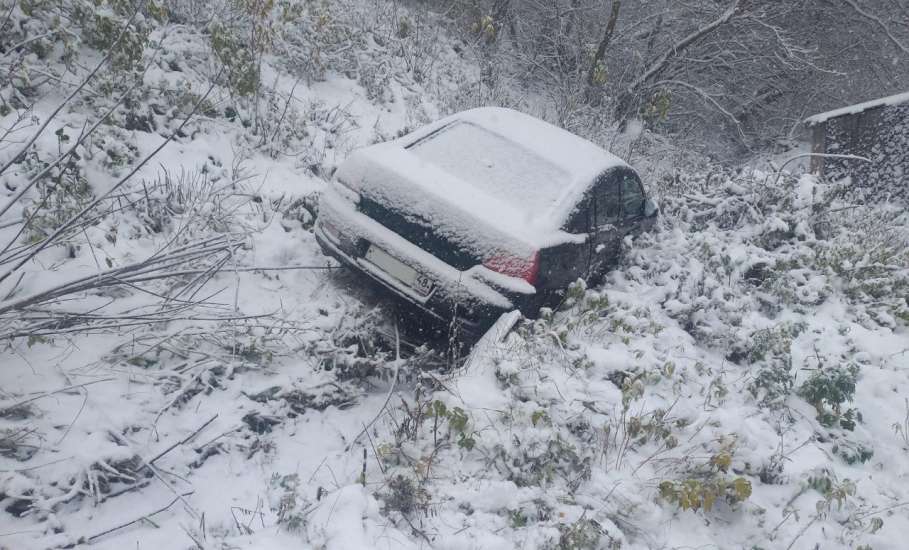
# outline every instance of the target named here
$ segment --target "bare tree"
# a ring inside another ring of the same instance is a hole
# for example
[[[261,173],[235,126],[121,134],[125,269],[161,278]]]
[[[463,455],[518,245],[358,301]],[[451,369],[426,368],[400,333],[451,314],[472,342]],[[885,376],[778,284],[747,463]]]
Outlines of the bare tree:
[[[621,4],[621,0],[613,0],[609,16],[604,30],[604,34],[599,44],[592,60],[587,79],[588,85],[593,86],[596,82],[597,69],[599,68],[615,31],[616,25],[618,21]]]
[[[618,0],[506,2],[502,0],[442,2],[456,18],[468,2],[471,18],[492,12],[498,28],[507,20],[514,30],[496,35],[496,48],[477,48],[493,75],[488,82],[512,82],[525,92],[545,97],[547,110],[561,124],[589,124],[588,129],[572,126],[573,130],[591,134],[598,132],[592,125],[640,118],[653,129],[686,137],[692,144],[709,142],[713,152],[725,148],[731,152],[772,142],[776,137],[785,137],[807,113],[900,91],[909,75],[909,58],[905,55],[909,37],[909,10],[901,0],[802,0],[784,3],[761,0],[712,0],[694,3],[664,2],[622,3]],[[723,135],[727,143],[719,149],[713,145]],[[867,56],[866,51],[882,51],[882,56]],[[603,107],[612,109],[604,116]]]

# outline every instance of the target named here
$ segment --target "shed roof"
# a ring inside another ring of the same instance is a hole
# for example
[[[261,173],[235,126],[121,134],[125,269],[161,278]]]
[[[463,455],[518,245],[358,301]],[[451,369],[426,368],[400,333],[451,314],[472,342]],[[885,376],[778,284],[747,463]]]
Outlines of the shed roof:
[[[848,115],[852,115],[860,113],[873,108],[896,105],[909,102],[909,92],[902,93],[837,109],[814,115],[805,119],[804,123],[809,126],[825,122],[830,119]]]

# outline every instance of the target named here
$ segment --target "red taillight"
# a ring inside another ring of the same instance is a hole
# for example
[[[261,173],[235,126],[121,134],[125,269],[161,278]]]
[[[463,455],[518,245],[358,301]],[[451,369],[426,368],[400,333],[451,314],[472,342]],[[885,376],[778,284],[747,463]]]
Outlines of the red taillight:
[[[532,285],[535,285],[538,279],[539,271],[539,260],[540,256],[539,251],[534,251],[532,258],[522,258],[507,254],[500,254],[492,257],[486,260],[483,265],[491,270],[504,275],[520,278]]]

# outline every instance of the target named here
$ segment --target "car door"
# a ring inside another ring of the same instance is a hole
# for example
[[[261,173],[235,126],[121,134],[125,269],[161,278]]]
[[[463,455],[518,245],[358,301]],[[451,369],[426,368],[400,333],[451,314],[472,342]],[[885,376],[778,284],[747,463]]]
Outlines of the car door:
[[[550,290],[562,290],[579,278],[586,278],[589,272],[590,254],[590,244],[593,211],[589,192],[578,203],[566,223],[562,228],[566,232],[584,239],[564,243],[547,248],[541,252],[541,262],[542,288]]]
[[[645,202],[646,198],[640,180],[636,175],[629,173],[620,174],[621,184],[622,220],[621,225],[623,236],[631,234],[635,235],[642,232],[645,221]]]
[[[614,170],[600,176],[593,187],[592,200],[592,227],[590,243],[590,260],[588,270],[588,279],[593,282],[598,281],[601,276],[618,262],[621,246],[621,242],[624,235],[621,226],[622,219],[621,190],[622,175]]]

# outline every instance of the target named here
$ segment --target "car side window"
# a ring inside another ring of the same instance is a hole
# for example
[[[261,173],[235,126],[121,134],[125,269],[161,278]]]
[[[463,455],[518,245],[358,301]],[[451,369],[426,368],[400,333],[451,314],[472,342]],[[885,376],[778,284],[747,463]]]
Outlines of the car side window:
[[[601,227],[618,222],[620,213],[620,181],[613,173],[600,179],[596,184],[594,193],[595,197],[595,226]]]
[[[574,234],[584,234],[590,232],[590,225],[591,209],[589,197],[585,197],[577,205],[570,216],[568,221],[565,225],[565,231]]]
[[[642,187],[637,178],[626,174],[622,179],[622,199],[624,214],[625,218],[636,218],[643,215],[645,198]]]

